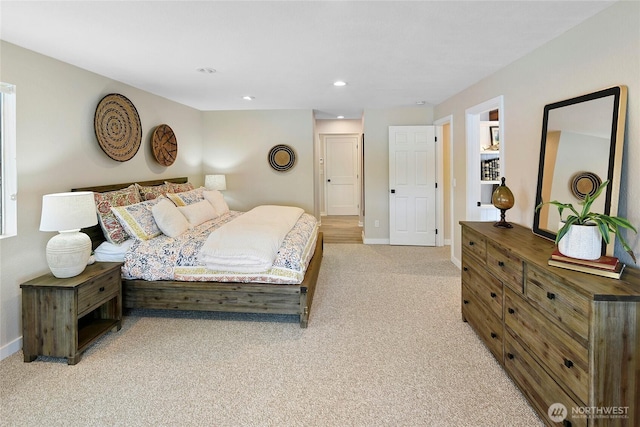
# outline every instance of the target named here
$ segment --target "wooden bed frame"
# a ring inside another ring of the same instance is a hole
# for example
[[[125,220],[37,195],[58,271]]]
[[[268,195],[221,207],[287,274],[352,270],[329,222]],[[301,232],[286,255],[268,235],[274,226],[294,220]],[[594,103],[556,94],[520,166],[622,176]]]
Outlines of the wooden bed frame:
[[[137,308],[255,313],[288,314],[298,315],[301,327],[306,329],[323,254],[323,234],[319,232],[315,250],[302,283],[298,285],[291,285],[248,283],[126,280],[122,279],[123,303],[124,308]],[[128,187],[133,183],[116,184],[72,189],[72,191],[86,191],[103,192],[116,190]],[[106,239],[99,225],[82,230],[91,238],[94,249]],[[168,181],[176,183],[185,183],[189,179],[183,177],[149,181],[138,181],[139,185],[147,186],[158,185]]]

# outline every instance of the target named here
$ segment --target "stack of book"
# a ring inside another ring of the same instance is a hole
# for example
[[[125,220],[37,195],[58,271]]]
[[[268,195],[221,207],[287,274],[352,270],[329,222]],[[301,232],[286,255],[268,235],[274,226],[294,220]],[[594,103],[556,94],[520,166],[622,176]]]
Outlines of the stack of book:
[[[548,265],[576,271],[583,272],[606,277],[618,279],[620,278],[625,267],[625,264],[620,262],[617,257],[603,256],[595,260],[586,260],[568,257],[560,253],[557,248],[556,248],[548,261]]]

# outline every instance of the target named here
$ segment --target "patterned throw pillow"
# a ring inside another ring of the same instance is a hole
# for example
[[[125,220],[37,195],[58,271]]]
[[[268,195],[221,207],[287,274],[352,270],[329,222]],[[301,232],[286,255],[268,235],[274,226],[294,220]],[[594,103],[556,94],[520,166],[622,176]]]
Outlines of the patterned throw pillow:
[[[137,186],[142,201],[152,200],[164,195],[168,192],[168,188],[167,184],[163,184],[152,186],[143,186],[136,183],[136,188]]]
[[[186,206],[204,200],[203,192],[207,189],[204,187],[200,187],[200,188],[188,191],[177,193],[167,193],[166,196],[177,206]]]
[[[161,234],[161,232],[153,217],[152,208],[161,200],[166,198],[162,196],[151,200],[147,200],[136,204],[111,208],[111,209],[128,235],[138,240],[148,240]]]
[[[124,206],[141,202],[140,195],[135,185],[132,185],[124,189],[109,192],[99,193],[94,193],[94,197],[101,227],[108,242],[116,244],[120,244],[129,238],[129,237],[111,210],[111,207]]]
[[[165,180],[165,185],[167,185],[168,191],[168,193],[179,193],[189,191],[194,189],[195,187],[190,182],[184,183],[174,183],[166,181]]]

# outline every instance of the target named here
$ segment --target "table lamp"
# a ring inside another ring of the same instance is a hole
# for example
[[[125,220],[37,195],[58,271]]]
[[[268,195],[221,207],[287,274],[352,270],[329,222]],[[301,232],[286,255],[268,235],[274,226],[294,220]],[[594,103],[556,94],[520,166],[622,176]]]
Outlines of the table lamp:
[[[215,175],[205,175],[205,188],[210,190],[214,190],[223,191],[227,189],[226,184],[226,176],[223,174],[219,174]]]
[[[58,278],[67,278],[76,276],[83,272],[91,254],[91,242],[89,236],[79,230],[97,224],[97,214],[93,192],[88,192],[74,192],[50,194],[43,197],[40,231],[58,231],[59,233],[50,239],[46,247],[46,256],[49,267],[54,276]]]

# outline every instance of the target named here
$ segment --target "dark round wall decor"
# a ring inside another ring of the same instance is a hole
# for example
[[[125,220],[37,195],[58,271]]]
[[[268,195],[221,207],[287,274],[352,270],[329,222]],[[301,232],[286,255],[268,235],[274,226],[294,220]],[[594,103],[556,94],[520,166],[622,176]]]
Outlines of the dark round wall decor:
[[[588,193],[592,197],[598,189],[602,183],[602,181],[600,177],[594,173],[590,172],[581,172],[572,177],[570,185],[571,190],[575,197],[581,200],[585,198]]]
[[[164,166],[169,166],[174,163],[177,157],[177,150],[178,150],[176,137],[172,129],[167,124],[162,124],[157,126],[152,135],[152,148],[153,154],[156,160],[159,163]]]
[[[98,104],[94,117],[94,128],[97,140],[103,151],[112,159],[122,162],[130,160],[137,152],[141,145],[142,137],[141,122],[137,110],[131,101],[123,95],[113,93],[105,96]]]
[[[279,171],[286,171],[290,169],[294,166],[296,159],[295,153],[290,146],[281,144],[273,147],[269,152],[268,157],[268,161],[270,165],[274,170]]]

